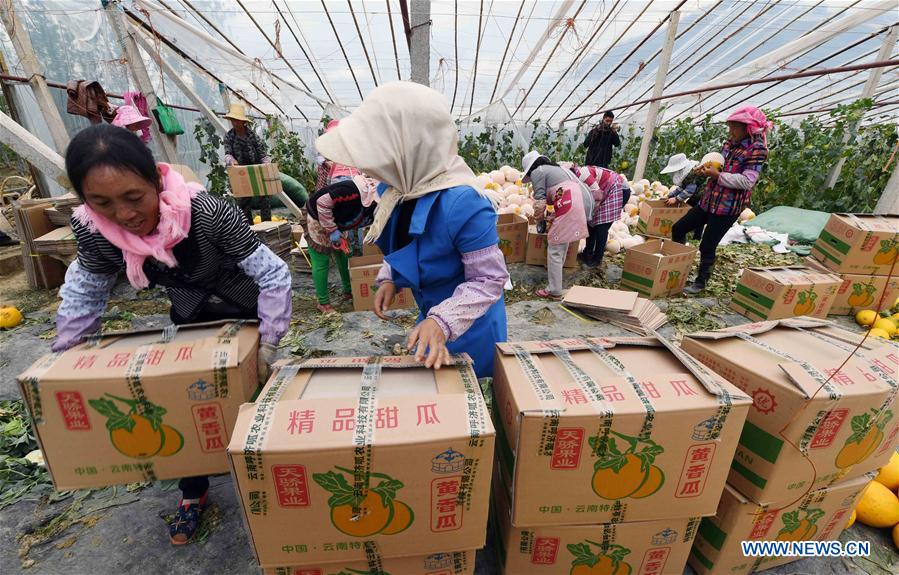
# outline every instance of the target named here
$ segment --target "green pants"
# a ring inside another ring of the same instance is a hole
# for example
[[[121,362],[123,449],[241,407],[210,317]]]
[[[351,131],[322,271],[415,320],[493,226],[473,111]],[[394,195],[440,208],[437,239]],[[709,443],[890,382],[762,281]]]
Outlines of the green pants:
[[[308,251],[311,262],[312,274],[317,298],[319,304],[324,305],[330,303],[328,288],[328,283],[330,260],[332,254],[336,262],[344,293],[351,293],[351,285],[348,264],[348,256],[339,250],[335,250],[330,254],[323,254],[310,247]]]

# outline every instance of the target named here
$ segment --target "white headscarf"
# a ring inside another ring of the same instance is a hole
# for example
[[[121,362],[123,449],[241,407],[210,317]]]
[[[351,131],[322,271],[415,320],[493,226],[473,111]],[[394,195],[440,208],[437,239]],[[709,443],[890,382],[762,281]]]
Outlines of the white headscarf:
[[[381,234],[396,206],[404,201],[419,198],[431,192],[468,184],[496,205],[499,199],[477,186],[474,174],[458,154],[458,132],[449,110],[449,103],[442,94],[428,87],[412,82],[391,82],[380,86],[370,93],[355,112],[340,121],[339,125],[316,140],[316,149],[329,160],[352,167],[390,186],[380,199],[373,223],[365,239],[369,243],[375,241]]]
[[[673,183],[677,186],[680,186],[684,179],[699,163],[699,162],[692,160],[688,160],[686,165],[682,169],[672,173],[671,175]]]

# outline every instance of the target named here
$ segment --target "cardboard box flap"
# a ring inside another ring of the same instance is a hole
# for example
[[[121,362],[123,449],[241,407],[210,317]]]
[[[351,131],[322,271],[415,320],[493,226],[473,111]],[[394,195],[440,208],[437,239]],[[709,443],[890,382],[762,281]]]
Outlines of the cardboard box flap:
[[[657,340],[671,352],[690,372],[703,386],[709,393],[729,403],[731,400],[746,401],[751,401],[751,398],[726,380],[704,366],[674,344],[665,338],[657,335]]]
[[[695,339],[701,339],[718,340],[736,337],[740,334],[755,335],[770,331],[779,326],[795,328],[814,328],[834,325],[830,320],[805,317],[800,318],[790,318],[778,320],[764,321],[734,326],[713,331],[697,332],[689,334],[687,337]]]
[[[800,282],[809,283],[838,282],[842,284],[842,279],[837,275],[828,271],[817,270],[803,265],[795,266],[769,267],[750,267],[749,270],[780,283]]]
[[[864,231],[879,232],[889,232],[896,233],[896,221],[889,220],[899,220],[899,214],[878,214],[880,215],[868,214],[838,213],[837,216],[847,219],[856,227]]]
[[[162,329],[154,328],[109,332],[92,336],[87,339],[78,347],[88,347],[101,349],[119,347],[136,347],[156,343],[169,343],[173,341],[201,339],[207,337],[233,337],[245,325],[258,325],[258,320],[221,320],[217,321],[189,324],[180,326],[172,324]]]
[[[578,308],[582,308],[623,311],[628,312],[634,309],[638,296],[637,292],[630,292],[582,286],[573,286],[568,290],[561,304]]]

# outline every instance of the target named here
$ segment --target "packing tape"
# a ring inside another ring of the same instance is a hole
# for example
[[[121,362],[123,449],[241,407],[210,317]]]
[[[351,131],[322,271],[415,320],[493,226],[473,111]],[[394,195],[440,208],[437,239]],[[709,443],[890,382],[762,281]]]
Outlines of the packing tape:
[[[230,362],[233,345],[232,340],[240,331],[246,323],[244,320],[237,320],[227,326],[218,336],[217,341],[219,345],[213,349],[212,356],[213,384],[217,398],[227,398],[230,393],[228,375],[228,366]]]
[[[136,409],[139,414],[144,415],[146,410],[151,405],[147,398],[141,381],[142,371],[145,365],[148,356],[153,347],[152,344],[139,347],[135,350],[130,359],[125,371],[125,378],[131,395],[137,402]],[[141,470],[145,481],[155,481],[156,477],[153,467],[152,460],[145,463]]]
[[[48,372],[61,356],[63,352],[58,352],[45,355],[40,361],[30,369],[31,373],[26,382],[29,390],[30,400],[28,403],[31,412],[31,416],[35,424],[44,424],[42,404],[40,393],[39,384],[42,377]]]
[[[386,573],[383,569],[383,562],[380,551],[376,542],[371,540],[363,542],[363,548],[365,552],[367,564],[369,568],[369,573],[378,574]]]
[[[158,342],[166,344],[172,342],[178,333],[179,327],[177,324],[170,324],[163,329],[161,336]]]
[[[691,356],[662,336],[655,330],[653,334],[659,342],[671,352],[706,389],[715,396],[718,404],[718,411],[714,416],[705,422],[705,428],[699,437],[694,429],[694,439],[701,440],[713,440],[719,437],[733,405],[733,398],[730,392],[718,381],[716,377],[712,377],[707,368],[698,362]]]
[[[843,396],[831,383],[830,379],[809,363],[793,356],[785,351],[777,349],[754,337],[744,333],[734,334],[741,339],[797,364],[823,389],[828,392],[828,400],[831,405],[835,403]],[[802,434],[799,444],[800,452],[804,454],[808,453],[810,443],[831,410],[831,406],[826,409],[819,410],[812,422]]]
[[[268,384],[263,393],[256,401],[253,422],[249,427],[244,438],[244,456],[247,473],[247,479],[253,481],[261,481],[265,479],[265,472],[262,462],[262,452],[265,447],[273,421],[274,409],[287,387],[294,379],[299,372],[301,366],[297,364],[282,366],[275,376]]]
[[[758,504],[758,505],[754,513],[753,532],[757,523],[764,519],[765,515],[767,515],[769,506],[766,504]],[[749,571],[749,573],[754,573],[759,570],[760,565],[765,561],[766,557],[761,556],[754,559],[752,568]]]
[[[611,406],[606,400],[596,382],[574,362],[568,350],[556,344],[551,344],[551,348],[554,354],[562,363],[575,381],[584,392],[591,406],[601,418],[599,430],[597,434],[597,448],[593,450],[594,457],[604,457],[613,422],[613,410]]]
[[[459,365],[459,374],[466,394],[468,435],[469,436],[468,447],[472,449],[479,449],[483,447],[484,441],[482,435],[487,428],[487,420],[489,416],[486,411],[486,407],[482,398],[481,390],[472,366],[468,365]],[[470,510],[474,483],[476,477],[479,460],[473,457],[466,457],[464,462],[463,473],[457,498],[457,502],[467,510]]]
[[[551,457],[552,456],[562,410],[551,388],[534,363],[531,354],[520,345],[513,344],[512,349],[519,364],[534,392],[541,406],[541,411],[546,419],[542,434],[542,444],[539,451],[539,455]]]
[[[584,340],[591,352],[595,355],[608,367],[620,377],[625,378],[628,383],[633,389],[642,403],[646,416],[640,430],[638,437],[642,440],[646,440],[651,436],[656,410],[634,376],[627,371],[624,364],[601,346],[589,340]]]
[[[382,371],[381,356],[371,356],[363,369],[359,397],[356,410],[352,441],[354,449],[353,482],[353,491],[360,496],[355,498],[352,511],[354,516],[360,515],[362,510],[358,502],[369,491],[372,468],[372,448],[375,437],[377,406],[377,394]]]
[[[701,522],[702,518],[698,516],[696,517],[690,517],[684,532],[682,540],[683,543],[690,543],[694,538]]]

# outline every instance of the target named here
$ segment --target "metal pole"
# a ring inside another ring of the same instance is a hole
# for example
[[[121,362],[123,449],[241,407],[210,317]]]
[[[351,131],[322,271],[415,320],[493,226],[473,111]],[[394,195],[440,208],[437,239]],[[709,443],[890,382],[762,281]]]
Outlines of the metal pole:
[[[889,58],[899,36],[899,26],[894,25],[888,30],[881,47],[874,61],[881,61]],[[883,72],[883,68],[875,68],[870,71],[862,92],[860,100],[871,98],[880,82]],[[825,184],[826,188],[831,189],[836,185],[846,158],[841,156],[831,169]],[[841,149],[845,147],[855,135],[861,118],[861,117],[846,128],[842,138]]]
[[[430,41],[430,35],[431,21],[430,17],[431,5],[430,0],[412,0],[410,17],[411,25],[410,57],[411,61],[411,80],[429,87]]]
[[[47,125],[54,143],[59,153],[64,153],[69,141],[69,137],[60,113],[50,93],[44,77],[43,70],[35,54],[27,31],[15,11],[14,2],[5,2],[5,6],[0,12],[0,16],[33,92],[39,109]]]
[[[666,77],[676,37],[680,14],[678,10],[670,14],[665,43],[663,47],[652,96],[656,98],[661,96],[665,86]],[[642,179],[647,162],[649,149],[656,121],[661,104],[659,99],[650,104],[644,126],[643,136],[635,169],[633,180]]]
[[[895,162],[891,176],[886,185],[873,212],[875,214],[899,214],[899,157],[894,157],[893,161]]]
[[[139,48],[132,34],[128,31],[125,14],[120,5],[118,0],[102,0],[109,23],[115,34],[126,58],[136,85],[146,98],[150,111],[158,107],[158,99],[143,61],[141,57]],[[179,164],[175,138],[162,133],[154,121],[151,125],[152,133],[159,145],[163,161],[170,163]]]

